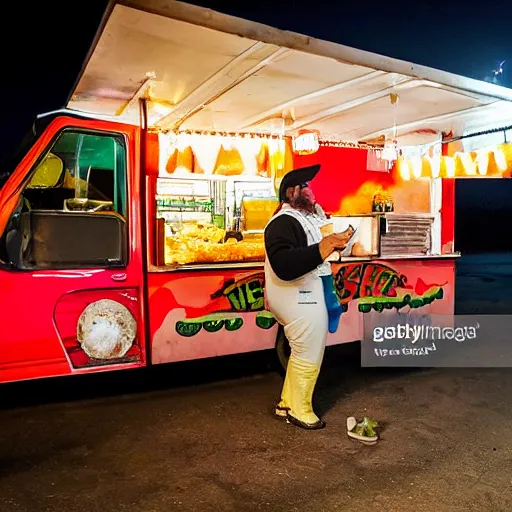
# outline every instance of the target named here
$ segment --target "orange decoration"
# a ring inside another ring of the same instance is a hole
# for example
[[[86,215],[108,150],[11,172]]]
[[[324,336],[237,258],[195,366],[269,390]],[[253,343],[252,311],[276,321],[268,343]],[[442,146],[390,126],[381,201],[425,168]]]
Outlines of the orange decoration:
[[[284,141],[285,145],[284,162],[284,169],[285,173],[287,173],[294,169],[293,150],[292,140],[290,137],[286,137]]]
[[[476,164],[473,159],[470,153],[459,152],[455,156],[455,176],[458,177],[475,176],[477,173],[477,169]]]
[[[195,157],[191,146],[187,146],[182,150],[175,149],[173,153],[170,157],[168,161],[166,166],[166,170],[169,174],[173,174],[178,169],[191,173],[194,171],[194,165]]]
[[[512,173],[512,144],[510,143],[499,145],[495,153],[495,157],[499,168],[501,172],[504,177],[510,177]]]
[[[439,174],[441,178],[451,178],[455,177],[455,162],[454,158],[447,156],[442,156],[441,160],[440,169],[440,174]]]
[[[241,175],[244,171],[245,167],[239,152],[236,148],[230,148],[226,149],[223,144],[220,149],[214,169],[213,174],[229,176]]]
[[[257,160],[257,174],[264,177],[268,177],[269,157],[269,149],[267,143],[262,143],[260,150],[256,158]]]
[[[168,174],[172,174],[175,172],[177,165],[178,151],[176,147],[171,155],[168,160],[166,166],[166,171]]]

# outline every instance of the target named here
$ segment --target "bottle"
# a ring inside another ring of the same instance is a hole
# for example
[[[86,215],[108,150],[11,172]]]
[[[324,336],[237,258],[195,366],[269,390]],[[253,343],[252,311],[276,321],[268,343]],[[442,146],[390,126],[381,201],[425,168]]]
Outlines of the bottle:
[[[372,205],[372,212],[382,212],[383,210],[383,199],[381,194],[379,193],[378,193],[374,195]]]
[[[384,212],[393,212],[394,210],[394,203],[392,197],[389,193],[386,193],[385,206],[384,210],[386,211]]]

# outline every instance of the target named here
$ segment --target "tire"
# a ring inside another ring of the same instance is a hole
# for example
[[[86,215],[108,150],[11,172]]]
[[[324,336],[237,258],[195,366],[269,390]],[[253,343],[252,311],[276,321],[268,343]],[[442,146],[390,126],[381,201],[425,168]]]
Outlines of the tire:
[[[276,344],[277,366],[277,370],[283,377],[286,373],[287,366],[291,351],[289,343],[284,333],[282,326],[279,326],[278,334],[276,340]]]

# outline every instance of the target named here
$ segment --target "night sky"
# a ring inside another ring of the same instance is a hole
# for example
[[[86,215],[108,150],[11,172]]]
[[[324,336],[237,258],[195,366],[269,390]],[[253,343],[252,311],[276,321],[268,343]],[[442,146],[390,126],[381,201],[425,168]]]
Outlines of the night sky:
[[[468,2],[435,0],[380,2],[369,0],[364,2],[320,1],[308,3],[303,0],[299,8],[295,2],[261,0],[249,2],[219,1],[212,0],[191,2],[234,15],[323,39],[441,69],[478,79],[486,79],[501,61],[506,60],[501,84],[512,88],[512,3],[498,0],[490,0],[472,5]],[[74,84],[107,2],[103,0],[91,0],[87,2],[42,2],[33,7],[21,2],[13,6],[10,13],[3,12],[4,28],[2,35],[2,143],[0,147],[0,159],[9,155],[37,114],[62,107]],[[511,186],[497,187],[491,183],[480,187],[475,199],[481,198],[486,189],[502,193],[494,198],[494,204],[508,198],[512,192]],[[5,30],[7,24],[12,24],[11,30]]]

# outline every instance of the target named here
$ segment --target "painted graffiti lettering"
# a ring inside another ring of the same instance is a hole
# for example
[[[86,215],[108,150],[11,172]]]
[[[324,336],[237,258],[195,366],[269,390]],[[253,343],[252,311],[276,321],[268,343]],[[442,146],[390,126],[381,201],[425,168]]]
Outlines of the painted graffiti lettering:
[[[346,304],[352,300],[365,297],[393,296],[393,292],[396,288],[405,284],[405,278],[393,269],[382,264],[366,263],[353,264],[345,265],[340,268],[335,277],[336,285],[338,289],[342,304]]]
[[[358,304],[358,310],[363,313],[367,313],[373,310],[378,312],[394,308],[398,310],[407,306],[413,309],[422,307],[443,298],[444,294],[442,287],[447,283],[441,284],[425,283],[421,278],[417,279],[415,286],[409,285],[405,275],[382,263],[349,263],[334,266],[336,288],[340,299],[340,303],[345,311],[348,307],[349,302],[356,300]]]
[[[233,310],[239,312],[252,312],[264,310],[264,275],[258,274],[237,282],[230,282],[222,289],[222,293],[226,296],[230,303]]]
[[[258,311],[264,309],[264,300],[263,283],[258,280],[254,280],[247,283],[247,291],[248,301],[251,306],[251,311]]]

